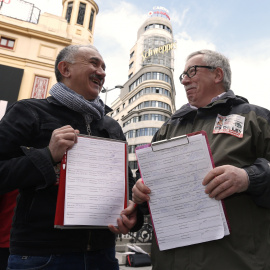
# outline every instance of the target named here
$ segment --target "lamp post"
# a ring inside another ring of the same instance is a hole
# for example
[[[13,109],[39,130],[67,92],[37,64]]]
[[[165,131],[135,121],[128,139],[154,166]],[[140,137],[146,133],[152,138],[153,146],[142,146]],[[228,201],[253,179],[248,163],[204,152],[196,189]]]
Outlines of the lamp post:
[[[103,87],[101,91],[103,93],[105,93],[105,104],[106,106],[107,96],[107,92],[108,92],[117,88],[121,89],[124,87],[121,85],[117,85],[113,88],[109,89]]]

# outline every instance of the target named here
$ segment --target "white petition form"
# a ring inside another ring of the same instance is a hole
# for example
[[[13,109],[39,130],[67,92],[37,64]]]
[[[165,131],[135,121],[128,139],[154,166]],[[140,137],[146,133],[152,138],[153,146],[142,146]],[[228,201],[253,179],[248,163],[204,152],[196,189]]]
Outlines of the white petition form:
[[[160,250],[165,250],[199,243],[219,239],[230,233],[229,232],[221,202],[210,198],[204,191],[205,189],[202,183],[204,177],[213,167],[205,136],[201,133],[195,135],[166,141],[147,147],[137,148],[136,153],[142,178],[144,182],[151,190],[149,205],[156,236]]]
[[[106,226],[110,224],[117,226],[117,219],[124,208],[125,199],[126,177],[126,157],[125,142],[112,141],[100,138],[88,137],[78,137],[78,141],[67,153],[66,176],[65,202],[64,221],[64,225],[101,226]]]

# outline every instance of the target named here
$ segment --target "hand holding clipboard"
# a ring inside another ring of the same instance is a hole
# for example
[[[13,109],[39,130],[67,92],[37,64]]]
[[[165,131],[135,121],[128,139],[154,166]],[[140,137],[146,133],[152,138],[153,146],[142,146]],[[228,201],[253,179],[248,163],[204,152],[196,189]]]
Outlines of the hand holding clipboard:
[[[219,239],[230,233],[229,231],[221,201],[210,198],[204,191],[202,181],[204,177],[214,166],[212,157],[205,131],[200,133],[192,134],[158,142],[149,145],[136,148],[136,153],[141,174],[144,182],[151,191],[149,203],[149,208],[157,240],[160,250],[164,250]],[[145,191],[146,187],[141,185]],[[137,186],[140,188],[140,181]],[[134,195],[136,191],[134,187]]]

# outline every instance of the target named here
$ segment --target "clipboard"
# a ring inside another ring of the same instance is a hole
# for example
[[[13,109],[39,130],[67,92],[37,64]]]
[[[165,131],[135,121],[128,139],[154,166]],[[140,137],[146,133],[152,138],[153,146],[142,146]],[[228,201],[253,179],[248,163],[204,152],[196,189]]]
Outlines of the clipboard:
[[[201,131],[137,147],[135,151],[141,176],[144,182],[151,190],[150,199],[148,205],[158,246],[161,251],[220,239],[229,234],[230,234],[229,228],[222,202],[211,198],[205,193],[202,185],[202,181],[204,177],[214,166],[213,158],[207,136],[206,131]]]
[[[64,155],[61,163],[61,167],[54,224],[54,228],[69,229],[89,228],[93,229],[98,228],[106,228],[110,224],[117,226],[117,219],[123,209],[127,207],[128,201],[128,156],[127,142],[118,140],[89,136],[80,134],[78,137],[78,142],[69,150]]]

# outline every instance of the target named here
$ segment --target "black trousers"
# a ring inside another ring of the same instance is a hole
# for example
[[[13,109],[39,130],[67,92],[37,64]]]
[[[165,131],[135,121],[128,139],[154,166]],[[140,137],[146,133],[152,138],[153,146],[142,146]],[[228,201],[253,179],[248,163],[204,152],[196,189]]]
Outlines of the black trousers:
[[[9,255],[9,248],[0,248],[0,270],[6,270],[7,266],[8,259]]]

